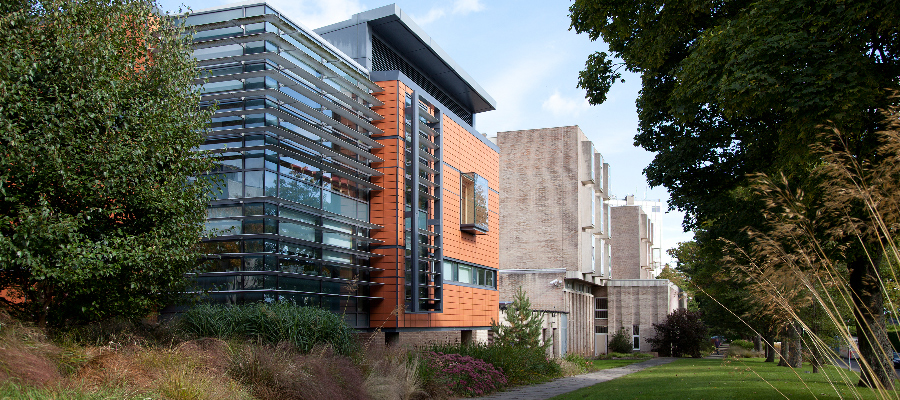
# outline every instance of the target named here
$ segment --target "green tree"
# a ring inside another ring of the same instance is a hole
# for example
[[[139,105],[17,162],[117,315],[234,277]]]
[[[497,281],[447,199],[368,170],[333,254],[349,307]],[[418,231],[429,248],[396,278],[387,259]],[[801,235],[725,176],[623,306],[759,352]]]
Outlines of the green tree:
[[[168,17],[157,14],[152,0],[26,0],[3,3],[0,16],[0,144],[0,288],[5,294],[0,304],[15,315],[49,327],[119,317],[141,317],[163,304],[197,262],[196,245],[202,233],[208,184],[191,178],[211,169],[211,160],[194,151],[203,141],[211,113],[200,109],[189,36]]]
[[[699,312],[689,311],[685,309],[677,309],[667,316],[666,320],[659,324],[652,324],[656,332],[655,337],[646,339],[652,346],[653,351],[657,351],[662,356],[681,357],[685,355],[696,358],[701,356],[700,351],[709,338],[707,328],[701,320]]]
[[[743,247],[750,241],[741,228],[752,225],[762,232],[767,229],[758,212],[759,197],[751,193],[748,173],[784,171],[791,182],[802,182],[820,157],[809,149],[817,140],[823,123],[854,133],[843,144],[852,155],[871,154],[878,141],[876,132],[885,121],[877,111],[893,103],[888,89],[897,88],[900,69],[900,9],[888,1],[782,0],[668,3],[649,1],[576,0],[570,9],[572,28],[608,43],[611,54],[597,53],[590,57],[578,81],[592,104],[602,103],[609,88],[621,76],[612,56],[621,59],[626,70],[641,74],[642,89],[637,102],[640,124],[635,143],[657,154],[645,171],[650,185],[664,185],[671,194],[670,206],[686,211],[685,229],[704,229],[707,235],[697,241],[710,244],[723,237]],[[879,241],[870,237],[844,248],[839,256],[847,263],[861,330],[869,331],[860,338],[861,352],[874,370],[864,373],[860,383],[893,386],[893,373],[879,339],[884,328],[875,270],[866,255],[879,251]]]
[[[669,264],[665,264],[661,272],[656,278],[668,280],[677,286],[678,286],[681,291],[680,296],[686,300],[688,308],[696,310],[696,304],[694,300],[695,296],[696,296],[695,289],[690,281],[690,277],[676,267],[672,268]],[[666,252],[671,256],[674,257],[673,252],[674,249],[670,249]]]
[[[532,311],[530,301],[524,290],[520,287],[517,287],[513,302],[503,311],[508,325],[503,325],[493,320],[491,325],[495,335],[494,337],[497,342],[504,345],[511,345],[521,347],[546,349],[551,343],[542,343],[541,337],[543,320],[540,313]]]

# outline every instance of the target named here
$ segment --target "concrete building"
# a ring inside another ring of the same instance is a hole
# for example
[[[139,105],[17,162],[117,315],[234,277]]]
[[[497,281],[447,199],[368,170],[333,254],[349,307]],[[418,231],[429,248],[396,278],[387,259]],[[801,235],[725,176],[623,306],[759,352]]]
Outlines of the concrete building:
[[[576,353],[590,355],[606,353],[609,336],[622,327],[631,338],[637,351],[651,351],[644,339],[656,335],[651,325],[661,321],[678,306],[678,288],[666,280],[653,279],[649,268],[641,268],[651,260],[653,225],[639,207],[629,206],[615,213],[609,204],[609,166],[578,126],[498,132],[496,140],[500,148],[500,169],[502,201],[500,208],[500,275],[501,302],[511,301],[517,287],[522,287],[528,294],[534,308],[545,314],[544,340],[553,340],[553,355]]]
[[[205,240],[209,267],[195,278],[214,302],[232,303],[287,300],[328,308],[343,315],[353,328],[380,331],[386,342],[486,338],[491,319],[498,316],[499,154],[497,147],[474,129],[475,114],[495,109],[495,101],[398,7],[392,5],[353,15],[349,20],[312,31],[265,3],[249,1],[190,13],[186,22],[195,29],[194,52],[205,77],[202,101],[219,106],[212,122],[212,131],[203,149],[213,151],[220,165],[205,178],[219,175],[223,184],[210,204],[208,226],[219,230],[219,236]]]
[[[553,314],[554,321],[548,322],[544,339],[553,340],[555,355],[570,353],[594,354],[594,291],[609,278],[610,265],[608,236],[609,214],[605,202],[608,197],[608,166],[578,126],[497,133],[497,142],[500,148],[500,166],[502,202],[500,208],[500,275],[501,301],[511,301],[517,287],[522,287],[529,295],[533,308]]]
[[[610,240],[612,262],[615,267],[605,287],[598,290],[598,308],[602,303],[607,309],[606,328],[597,328],[598,347],[603,349],[606,340],[619,329],[623,329],[632,339],[634,349],[645,352],[651,349],[645,339],[656,335],[652,325],[665,319],[668,314],[683,305],[679,303],[679,288],[667,280],[654,279],[659,272],[661,205],[658,201],[635,201],[633,196],[626,196],[624,200],[610,200],[610,216],[612,236]],[[604,322],[598,318],[598,323]]]
[[[620,246],[619,251],[613,251],[614,256],[619,258],[618,262],[614,260],[615,264],[630,265],[635,265],[629,258],[640,257],[640,276],[613,276],[614,279],[655,278],[662,270],[661,258],[662,252],[662,202],[658,200],[635,200],[635,196],[629,195],[622,199],[610,199],[608,203],[611,209],[611,225],[618,228],[618,239],[612,239],[612,247]],[[635,238],[639,239],[640,244],[639,249],[634,246]],[[640,221],[637,225],[631,224],[632,219]],[[639,228],[638,231],[627,231],[635,227]]]

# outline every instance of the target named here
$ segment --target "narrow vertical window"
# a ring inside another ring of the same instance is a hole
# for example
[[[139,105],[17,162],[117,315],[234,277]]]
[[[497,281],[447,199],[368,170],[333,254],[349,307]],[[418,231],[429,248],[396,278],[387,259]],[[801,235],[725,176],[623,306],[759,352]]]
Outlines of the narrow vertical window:
[[[640,346],[639,325],[633,325],[633,349],[636,350],[640,350]]]
[[[597,297],[599,298],[595,298],[595,318],[599,319],[608,318],[608,298],[601,298]]]

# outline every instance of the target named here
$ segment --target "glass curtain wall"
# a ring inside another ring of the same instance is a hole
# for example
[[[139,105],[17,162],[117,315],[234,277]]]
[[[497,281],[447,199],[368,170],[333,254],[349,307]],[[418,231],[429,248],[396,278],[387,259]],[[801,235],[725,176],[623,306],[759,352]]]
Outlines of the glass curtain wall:
[[[186,23],[194,28],[194,54],[200,66],[198,85],[202,85],[202,107],[216,107],[207,141],[200,147],[218,160],[216,168],[200,178],[215,182],[207,217],[208,238],[201,244],[208,258],[194,279],[211,302],[230,303],[288,300],[305,305],[320,306],[344,315],[352,327],[367,327],[371,287],[370,246],[378,241],[370,238],[370,230],[381,228],[369,222],[369,192],[381,189],[371,183],[370,177],[377,173],[369,164],[379,159],[371,154],[371,147],[378,145],[369,136],[380,131],[372,125],[372,120],[382,118],[370,108],[379,103],[370,93],[381,88],[368,80],[368,73],[322,45],[319,40],[262,3],[189,15]]]

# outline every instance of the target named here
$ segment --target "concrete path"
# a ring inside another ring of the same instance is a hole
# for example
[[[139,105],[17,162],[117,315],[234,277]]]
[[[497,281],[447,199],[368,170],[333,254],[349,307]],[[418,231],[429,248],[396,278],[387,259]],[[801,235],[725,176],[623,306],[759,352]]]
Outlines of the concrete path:
[[[519,387],[503,392],[496,393],[487,397],[477,398],[487,400],[541,400],[546,399],[617,378],[648,368],[669,363],[678,358],[660,357],[622,367],[607,369],[585,374],[561,378],[543,384]]]
[[[716,351],[704,358],[709,359],[724,359],[727,354],[729,349],[730,349],[730,344],[720,344]]]

